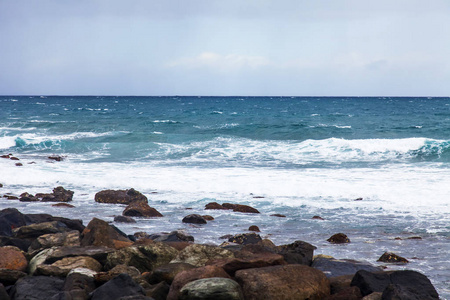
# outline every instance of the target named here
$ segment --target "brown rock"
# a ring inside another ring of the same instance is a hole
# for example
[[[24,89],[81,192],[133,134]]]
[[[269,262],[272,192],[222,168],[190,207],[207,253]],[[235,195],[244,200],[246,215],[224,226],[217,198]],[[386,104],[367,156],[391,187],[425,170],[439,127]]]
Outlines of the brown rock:
[[[26,271],[28,264],[28,262],[21,250],[15,247],[11,246],[6,246],[4,247],[0,247],[0,268],[2,268],[12,270],[22,271],[22,272]]]
[[[329,278],[330,284],[330,290],[331,294],[335,294],[341,292],[339,291],[345,290],[349,288],[354,274],[350,274],[352,275],[343,275]]]
[[[10,157],[10,160],[15,160],[16,161],[21,160],[19,158],[15,157],[11,156],[13,157]]]
[[[188,263],[195,266],[205,266],[208,261],[218,259],[225,258],[234,257],[234,254],[230,251],[216,246],[196,244],[192,244],[182,250],[178,254],[171,262],[174,263],[176,262],[179,263],[181,262]]]
[[[170,287],[169,293],[166,300],[178,300],[181,288],[188,283],[198,279],[217,277],[226,278],[231,278],[222,268],[214,266],[204,266],[206,267],[201,267],[194,269],[180,272],[176,275]]]
[[[205,221],[210,221],[214,220],[214,217],[213,217],[209,215],[202,215],[203,219],[207,220]]]
[[[146,202],[138,201],[134,201],[126,207],[122,214],[125,216],[138,217],[163,217],[163,215],[154,208],[150,207]]]
[[[222,206],[224,209],[234,209],[237,205],[238,204],[227,203],[223,203]]]
[[[329,242],[335,244],[350,243],[350,239],[344,234],[342,233],[339,233],[335,234],[328,239],[326,240]]]
[[[78,268],[85,268],[97,272],[101,271],[102,265],[96,260],[90,257],[84,256],[80,256],[76,257],[67,257],[57,261],[50,265],[46,265],[42,264],[38,266],[36,271],[38,275],[55,276],[66,276],[72,270]]]
[[[323,299],[330,295],[330,287],[329,282],[325,275],[320,271],[304,265],[285,265],[283,266],[274,266],[262,268],[257,268],[237,271],[235,277],[242,287],[245,299],[251,300],[256,299],[260,300],[265,299],[270,299],[315,300]]]
[[[249,231],[260,232],[260,230],[258,226],[254,225],[250,226],[248,229]]]
[[[284,218],[287,216],[280,214],[273,214],[269,216],[281,217]]]
[[[312,219],[320,220],[324,220],[325,219],[319,216],[313,216]]]
[[[23,164],[21,163],[15,163],[15,166],[23,166]]]
[[[223,207],[223,206],[216,202],[212,202],[205,205],[205,211],[206,209],[213,210],[223,210],[228,208]]]
[[[234,258],[231,258],[215,260],[208,263],[208,265],[212,265],[217,266],[222,268],[231,276],[235,275],[236,271],[246,269],[255,268],[259,268],[278,265],[285,265],[287,264],[282,255],[267,252],[263,253],[253,253],[246,251],[239,251],[234,254],[238,257]]]
[[[183,224],[184,223],[199,224],[206,224],[207,222],[203,217],[197,214],[191,214],[186,216],[182,219]]]
[[[76,206],[66,203],[58,203],[56,204],[52,204],[52,207],[62,207],[73,208]]]
[[[56,155],[54,156],[48,156],[48,159],[56,161],[62,161],[64,158],[61,156]]]
[[[237,204],[233,210],[235,212],[252,213],[261,213],[258,210],[252,207],[247,205],[243,205]]]
[[[116,228],[110,225],[106,222],[99,219],[95,218],[91,220],[91,221],[81,234],[81,246],[100,246],[112,248],[116,249],[120,249],[129,246],[133,244],[131,240],[126,237]]]
[[[358,300],[362,299],[362,295],[360,290],[357,286],[352,286],[338,292],[327,297],[326,300]]]
[[[132,266],[122,265],[118,265],[113,268],[107,272],[99,272],[95,275],[94,276],[95,282],[102,284],[112,279],[120,274],[124,273],[129,275],[135,280],[141,276],[141,273],[136,267]]]
[[[129,204],[135,201],[139,201],[147,203],[148,201],[146,196],[137,191],[133,189],[127,190],[104,190],[96,193],[95,197],[95,201],[101,203],[125,204]]]
[[[169,283],[167,284],[171,284],[178,273],[196,268],[196,267],[190,264],[186,263],[169,263],[171,264],[167,264],[157,267],[153,272],[148,279],[149,284],[156,284],[162,281]]]
[[[377,261],[389,263],[409,263],[409,261],[407,259],[390,252],[385,252]]]
[[[0,268],[0,282],[6,285],[11,285],[15,284],[16,281],[21,278],[27,276],[27,273],[20,271],[16,270],[12,270],[8,269]],[[2,298],[0,293],[0,299],[10,299],[8,298]]]

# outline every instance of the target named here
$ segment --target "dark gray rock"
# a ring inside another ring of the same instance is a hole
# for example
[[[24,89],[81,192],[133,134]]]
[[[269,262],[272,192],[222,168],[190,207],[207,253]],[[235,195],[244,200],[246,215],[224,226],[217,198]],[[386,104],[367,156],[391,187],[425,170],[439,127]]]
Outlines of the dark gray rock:
[[[33,300],[52,299],[53,297],[57,297],[61,294],[64,284],[64,280],[56,277],[38,276],[28,276],[22,278],[18,280],[11,290],[10,295],[11,299],[18,300]]]
[[[184,223],[201,224],[206,224],[207,222],[201,215],[195,214],[191,214],[186,216],[182,219],[183,224]]]
[[[354,260],[346,259],[341,260],[332,258],[322,257],[318,257],[313,261],[311,266],[315,268],[324,272],[327,277],[333,277],[345,275],[353,275],[360,270],[364,270],[370,272],[380,272],[384,270],[380,267],[377,267],[370,264]]]
[[[132,188],[128,190],[104,190],[96,193],[95,197],[95,201],[101,203],[126,204],[129,204],[134,201],[141,201],[147,203],[148,201],[147,197]]]
[[[310,266],[311,265],[315,249],[317,249],[316,247],[306,242],[298,240],[291,244],[283,245],[276,247],[276,253],[280,254],[284,257],[285,261],[289,264],[301,264]]]
[[[136,223],[136,220],[131,217],[125,216],[115,216],[114,218],[114,222],[125,223]]]
[[[227,240],[230,242],[235,243],[243,245],[250,244],[255,244],[261,241],[262,239],[259,234],[253,233],[246,233],[242,234],[237,234]]]
[[[155,241],[168,242],[180,242],[184,241],[189,242],[194,242],[194,238],[193,236],[186,233],[185,231],[181,230],[177,230],[169,233],[153,234],[147,237]]]
[[[23,226],[27,225],[27,218],[15,208],[8,208],[0,211],[0,235],[3,236],[13,236],[12,229]]]
[[[145,292],[143,288],[138,284],[127,274],[121,274],[116,277],[102,285],[91,293],[90,298],[92,300],[120,299],[127,296],[136,296],[140,295],[145,296]]]

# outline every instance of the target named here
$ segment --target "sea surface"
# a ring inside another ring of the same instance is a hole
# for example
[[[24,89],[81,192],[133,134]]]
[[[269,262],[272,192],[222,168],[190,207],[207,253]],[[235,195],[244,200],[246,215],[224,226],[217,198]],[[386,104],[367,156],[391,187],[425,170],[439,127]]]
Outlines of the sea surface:
[[[429,277],[443,299],[450,299],[450,98],[278,97],[120,97],[0,96],[0,154],[12,154],[21,160],[0,159],[0,194],[51,192],[54,187],[61,186],[74,191],[73,208],[57,208],[48,203],[27,203],[0,198],[0,208],[15,207],[24,213],[43,213],[81,219],[85,225],[94,217],[110,221],[124,210],[123,205],[101,204],[94,202],[94,193],[106,189],[135,189],[148,196],[150,205],[165,215],[159,219],[138,219],[136,224],[114,224],[128,234],[140,231],[151,233],[184,229],[200,243],[221,244],[220,236],[247,232],[249,225],[259,225],[262,238],[269,238],[277,245],[302,240],[317,246],[315,253],[366,261],[376,265],[386,265],[388,269],[414,269]],[[255,215],[203,209],[206,204],[213,201],[246,204],[257,208],[262,214]],[[210,214],[216,219],[201,226],[182,224],[181,219],[190,213]],[[387,265],[376,261],[386,250],[407,258],[411,262],[406,265]],[[352,243],[342,245],[329,244],[326,240],[338,231],[347,234]],[[59,162],[47,159],[52,155],[64,156],[64,160]],[[276,213],[287,215],[283,218],[269,216]],[[326,220],[311,219],[318,215]]]

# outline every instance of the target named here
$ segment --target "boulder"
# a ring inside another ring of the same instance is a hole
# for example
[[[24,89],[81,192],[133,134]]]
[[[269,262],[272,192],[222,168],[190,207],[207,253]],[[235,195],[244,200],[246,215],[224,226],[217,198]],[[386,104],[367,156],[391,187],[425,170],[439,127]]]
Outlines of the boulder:
[[[234,276],[237,271],[239,270],[265,267],[279,265],[283,265],[287,264],[282,255],[267,252],[263,253],[254,253],[246,251],[237,251],[235,254],[236,258],[231,258],[221,259],[215,260],[208,262],[208,265],[212,265],[220,267],[224,269],[230,276]]]
[[[236,205],[233,209],[234,212],[253,213],[261,213],[258,210],[250,206],[246,205],[236,204]]]
[[[14,237],[22,239],[33,239],[46,234],[50,234],[66,232],[71,231],[64,223],[56,221],[52,221],[50,222],[46,222],[28,225],[26,226],[22,226],[13,230]]]
[[[260,232],[260,230],[258,226],[254,225],[250,226],[248,229],[249,231]]]
[[[178,255],[179,251],[172,247],[167,244],[160,242],[155,242],[147,245],[138,246],[139,251],[145,255],[151,261],[152,269],[156,268],[163,265],[167,264],[171,261]]]
[[[6,300],[10,300],[10,298],[6,290],[6,289],[3,284],[0,283],[0,299]]]
[[[59,246],[57,247],[64,246],[80,246],[80,233],[75,230],[71,230],[73,231],[51,234],[45,234],[40,236],[32,242],[29,248],[29,252],[37,250],[49,248]]]
[[[237,281],[242,287],[245,299],[251,300],[256,299],[287,299],[304,300],[323,299],[330,294],[330,287],[329,282],[325,275],[320,271],[305,265],[285,265],[283,266],[275,266],[242,270],[237,271],[235,277]]]
[[[155,241],[166,242],[194,242],[194,238],[193,236],[188,234],[183,230],[177,230],[169,233],[155,234],[150,235],[149,238]]]
[[[354,275],[357,271],[361,270],[365,270],[371,272],[379,272],[384,270],[380,267],[377,267],[370,264],[354,260],[346,259],[338,259],[323,257],[316,257],[311,266],[315,268],[324,272],[327,277],[333,277],[345,275]]]
[[[151,284],[156,284],[163,281],[170,285],[173,281],[175,277],[178,273],[196,268],[196,267],[190,264],[186,263],[170,263],[158,267],[154,269],[150,277],[148,278],[148,282]]]
[[[147,288],[146,291],[147,296],[148,296],[155,300],[166,300],[170,289],[170,285],[163,281],[164,282],[161,282],[152,286],[151,288]]]
[[[41,201],[46,202],[68,202],[72,201],[74,192],[69,190],[64,189],[62,186],[57,186],[59,187],[54,188],[52,194],[46,194],[41,197]]]
[[[123,223],[136,223],[136,220],[130,217],[126,216],[115,216],[114,218],[114,222]]]
[[[328,239],[326,240],[329,242],[335,244],[350,243],[350,239],[344,234],[342,233],[338,233],[333,235]]]
[[[214,219],[215,218],[209,215],[202,215],[203,218],[207,221],[213,221]]]
[[[136,281],[140,279],[141,275],[141,273],[136,267],[124,265],[118,265],[106,272],[100,272],[95,274],[94,277],[96,283],[98,284],[102,284],[106,282],[123,273],[127,274],[131,277]]]
[[[85,273],[74,271],[76,272],[70,272],[67,276],[64,283],[63,291],[69,295],[69,296],[64,299],[70,300],[68,299],[88,299],[89,293],[95,290],[96,286],[93,277],[89,275],[83,274]],[[79,268],[73,270],[80,270]]]
[[[99,192],[95,194],[95,201],[101,203],[126,204],[136,201],[140,201],[146,203],[148,202],[147,197],[132,188],[128,190],[104,190]]]
[[[29,276],[21,278],[17,281],[15,285],[11,288],[10,293],[11,299],[20,300],[30,300],[51,299],[55,296],[58,300],[64,285],[64,280],[60,278],[55,277],[39,276]]]
[[[362,296],[360,291],[358,287],[352,286],[354,287],[349,287],[331,295],[326,298],[326,300],[358,300],[362,299]]]
[[[222,206],[224,209],[229,209],[233,210],[237,205],[238,204],[227,203],[223,203]]]
[[[120,299],[121,297],[132,296],[139,296],[137,295],[145,296],[145,292],[143,288],[138,284],[127,274],[121,274],[107,282],[99,287],[90,294],[90,299],[93,300],[116,299]]]
[[[29,261],[28,270],[28,271],[30,275],[34,275],[35,272],[38,266],[45,263],[45,262],[56,249],[57,248],[49,248],[43,250],[36,255]]]
[[[205,266],[208,261],[217,259],[234,257],[234,255],[231,251],[218,247],[214,246],[197,244],[193,244],[180,251],[176,257],[170,263],[179,263],[181,262],[190,264],[198,267],[201,266]]]
[[[186,216],[182,219],[183,224],[184,223],[202,224],[206,224],[207,222],[201,215],[195,214],[191,214]]]
[[[153,267],[151,259],[145,255],[139,250],[137,246],[131,246],[129,247],[123,248],[112,253],[108,254],[107,259],[105,266],[105,270],[109,270],[113,268],[118,265],[122,265],[133,266],[137,268],[141,272],[147,272],[152,271]]]
[[[19,271],[23,271],[22,272],[26,271],[28,264],[28,262],[26,258],[20,249],[17,248],[12,246],[6,246],[0,248],[0,268]]]
[[[103,266],[96,260],[90,257],[86,256],[79,256],[77,257],[67,257],[57,261],[50,265],[41,264],[37,268],[37,273],[40,274],[50,276],[54,275],[55,276],[60,276],[57,274],[61,274],[65,277],[73,269],[80,268],[84,268],[89,269],[96,272],[100,272]]]
[[[409,261],[407,259],[390,252],[385,252],[377,261],[389,263],[408,263]]]
[[[233,280],[226,278],[204,278],[206,279],[201,279],[190,282],[183,286],[180,292],[179,300],[188,300],[192,299],[205,300],[213,299],[218,300],[244,300],[243,294],[241,288],[237,282]]]
[[[26,192],[27,193],[22,193],[20,196],[19,201],[24,202],[35,202],[39,201],[39,199],[31,194],[30,194]]]
[[[180,272],[175,277],[170,287],[169,293],[166,300],[175,300],[179,299],[180,291],[183,286],[190,282],[200,279],[216,277],[225,278],[230,278],[230,276],[221,268],[214,266],[206,266]]]
[[[3,236],[13,236],[12,229],[23,226],[27,225],[27,218],[15,208],[8,208],[0,211],[0,235]]]
[[[21,278],[27,276],[27,273],[26,273],[22,271],[0,268],[0,283],[3,284],[10,286],[8,285],[13,285]],[[2,298],[0,297],[0,299],[4,299]]]
[[[25,216],[27,220],[27,225],[31,224],[56,221],[64,224],[71,230],[76,230],[80,232],[84,230],[85,226],[83,225],[81,220],[74,219],[70,219],[61,217],[52,216],[48,214],[26,214]]]
[[[323,220],[325,219],[321,217],[316,215],[317,216],[313,216],[312,219],[319,220]]]
[[[56,261],[66,257],[85,256],[89,256],[103,264],[106,262],[107,257],[110,253],[114,252],[114,249],[104,247],[92,246],[87,246],[85,247],[58,247],[48,248],[53,251],[49,251],[45,260],[45,263],[50,264],[54,263]],[[49,249],[47,249],[40,252],[41,253]]]
[[[386,295],[395,295],[404,293],[408,295],[415,295],[416,298],[382,298],[386,299],[439,299],[439,296],[434,287],[426,276],[418,272],[409,270],[386,272],[370,272],[363,270],[357,272],[351,282],[351,286],[356,286],[360,289],[363,296],[369,295],[374,292],[382,292],[384,295],[386,288]],[[391,284],[395,286],[392,286],[388,288]]]
[[[127,238],[126,235],[117,228],[100,219],[94,218],[89,223],[81,235],[81,246],[100,246],[112,248],[119,249],[132,245],[132,241]]]
[[[138,201],[134,201],[127,206],[123,212],[123,216],[140,217],[163,217],[163,215],[154,208],[149,206],[146,202]]]
[[[276,252],[282,255],[287,263],[292,264],[301,264],[310,266],[312,262],[314,250],[316,249],[316,247],[306,242],[298,240],[293,243],[289,244],[283,245],[276,247]]]
[[[212,202],[205,205],[205,210],[225,210],[228,208],[223,207],[223,206],[216,202]]]
[[[253,233],[246,233],[242,234],[237,234],[227,240],[230,242],[235,243],[243,245],[250,244],[255,244],[262,240],[262,239],[259,234]]]
[[[54,155],[52,156],[48,156],[47,158],[54,161],[59,161],[57,162],[62,161],[64,160],[64,157],[58,155]]]

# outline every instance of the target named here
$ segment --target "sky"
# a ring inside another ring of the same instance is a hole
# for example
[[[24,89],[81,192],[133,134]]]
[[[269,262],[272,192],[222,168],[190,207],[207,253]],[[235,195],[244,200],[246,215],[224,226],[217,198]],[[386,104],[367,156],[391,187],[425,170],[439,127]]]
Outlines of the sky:
[[[450,96],[450,1],[446,0],[280,0],[276,1],[256,0],[127,0],[0,0],[0,95],[194,95],[241,96]]]

